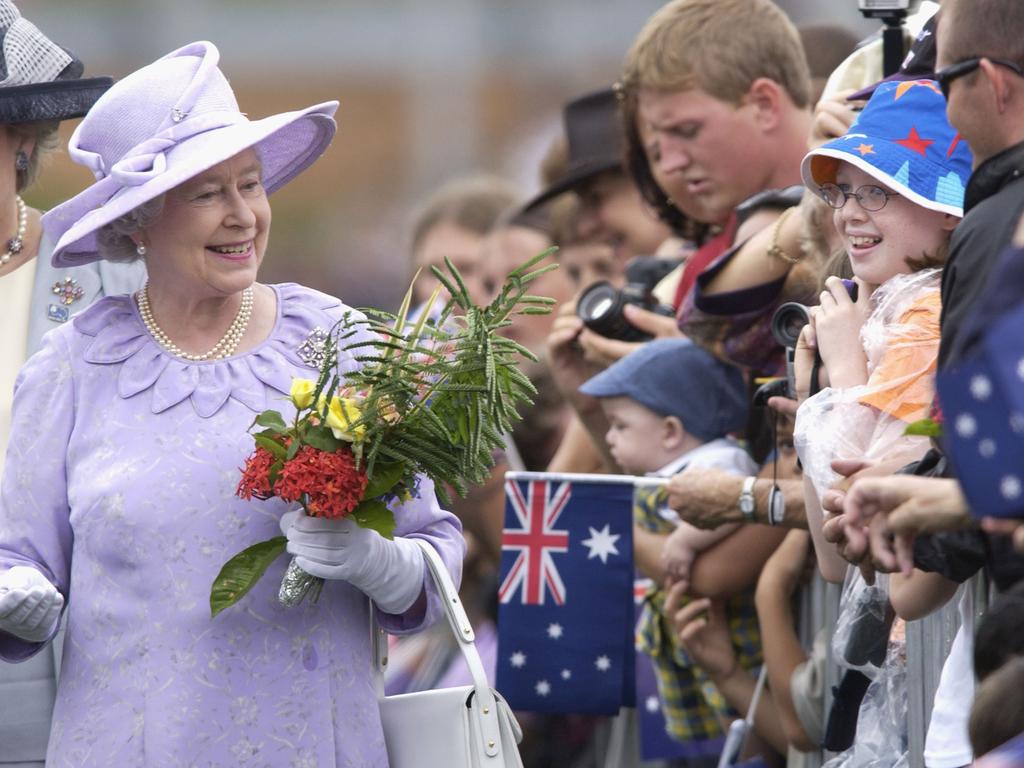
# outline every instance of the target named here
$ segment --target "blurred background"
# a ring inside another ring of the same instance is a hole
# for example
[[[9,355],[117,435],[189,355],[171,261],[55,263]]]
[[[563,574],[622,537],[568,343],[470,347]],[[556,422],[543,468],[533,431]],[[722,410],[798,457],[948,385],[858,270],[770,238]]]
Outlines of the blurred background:
[[[565,100],[615,81],[631,41],[660,3],[656,0],[289,0],[17,0],[24,14],[57,42],[74,51],[86,63],[86,74],[120,77],[195,39],[211,39],[221,50],[221,67],[231,81],[243,110],[255,118],[332,99],[340,100],[338,137],[323,159],[273,198],[274,226],[262,279],[267,282],[296,281],[338,296],[351,305],[395,308],[408,285],[409,223],[420,199],[451,177],[478,172],[496,173],[515,181],[525,198],[538,189],[538,162],[560,129],[560,109]],[[878,28],[860,16],[856,0],[776,0],[797,23],[833,23],[867,36]],[[44,209],[82,189],[92,175],[63,155],[55,158],[32,190],[30,203]],[[65,144],[74,124],[64,126]]]

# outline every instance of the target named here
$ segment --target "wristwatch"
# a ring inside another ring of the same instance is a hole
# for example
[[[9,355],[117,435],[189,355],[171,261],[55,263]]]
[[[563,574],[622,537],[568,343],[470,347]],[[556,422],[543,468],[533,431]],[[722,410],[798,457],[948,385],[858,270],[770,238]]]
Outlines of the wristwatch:
[[[769,493],[768,508],[768,521],[770,525],[776,526],[782,524],[785,514],[785,503],[782,489],[777,485],[773,485]]]
[[[739,508],[743,515],[746,522],[751,523],[756,522],[754,513],[756,506],[753,491],[756,480],[756,476],[749,476],[744,480],[739,500]]]

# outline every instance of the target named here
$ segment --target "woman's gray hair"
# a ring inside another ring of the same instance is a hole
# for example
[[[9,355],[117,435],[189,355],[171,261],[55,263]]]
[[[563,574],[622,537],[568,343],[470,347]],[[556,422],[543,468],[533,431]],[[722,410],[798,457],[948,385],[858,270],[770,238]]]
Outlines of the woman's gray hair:
[[[138,231],[152,225],[159,217],[163,210],[164,196],[160,196],[150,200],[100,228],[96,233],[97,251],[102,259],[113,262],[132,262],[140,258],[136,243],[132,238]]]

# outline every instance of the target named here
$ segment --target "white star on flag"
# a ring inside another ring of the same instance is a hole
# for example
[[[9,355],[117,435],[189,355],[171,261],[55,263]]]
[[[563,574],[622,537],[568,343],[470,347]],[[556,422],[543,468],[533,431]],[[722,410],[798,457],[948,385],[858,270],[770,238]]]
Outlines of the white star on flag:
[[[538,695],[542,697],[546,697],[550,693],[551,689],[550,683],[546,680],[542,679],[536,683],[535,690]]]
[[[977,423],[973,416],[965,413],[958,416],[955,422],[955,429],[958,435],[966,439],[973,437],[977,431]]]
[[[619,551],[615,545],[617,541],[621,536],[617,534],[611,534],[610,529],[610,525],[606,524],[600,531],[596,530],[592,527],[588,527],[591,535],[592,536],[581,543],[589,549],[588,560],[599,556],[603,564],[606,564],[609,554],[619,555]]]
[[[1011,430],[1018,434],[1024,432],[1024,414],[1015,411],[1010,413],[1009,423]]]
[[[516,651],[511,655],[509,660],[511,665],[515,668],[520,668],[524,666],[526,661],[526,655],[520,651]]]
[[[561,676],[563,680],[567,680],[571,678],[572,672],[568,669],[563,669],[561,672]]]
[[[610,660],[607,655],[603,655],[598,657],[595,661],[595,667],[600,671],[605,672],[609,670],[611,666]]]
[[[647,712],[653,714],[659,711],[660,705],[659,699],[655,696],[648,696],[645,702],[645,708]]]
[[[985,400],[991,395],[992,389],[991,381],[985,376],[980,374],[973,377],[970,382],[970,391],[975,399],[981,401]]]
[[[548,626],[547,630],[547,634],[549,638],[554,639],[558,639],[562,637],[563,633],[563,628],[559,623],[553,623]]]

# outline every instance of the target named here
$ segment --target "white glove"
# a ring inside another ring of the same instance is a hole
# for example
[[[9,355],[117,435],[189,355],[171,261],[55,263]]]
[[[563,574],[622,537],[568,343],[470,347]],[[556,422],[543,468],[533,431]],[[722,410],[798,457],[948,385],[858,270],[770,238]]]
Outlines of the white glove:
[[[52,635],[59,620],[64,603],[64,597],[36,568],[25,566],[15,566],[0,574],[0,629],[28,642],[43,642]]]
[[[301,511],[293,511],[283,515],[281,529],[288,540],[287,551],[295,557],[296,564],[309,574],[325,579],[344,580],[361,590],[374,601],[383,612],[399,615],[413,605],[422,590],[425,566],[422,553],[414,542],[400,537],[390,540],[345,518],[335,519],[308,516]]]

